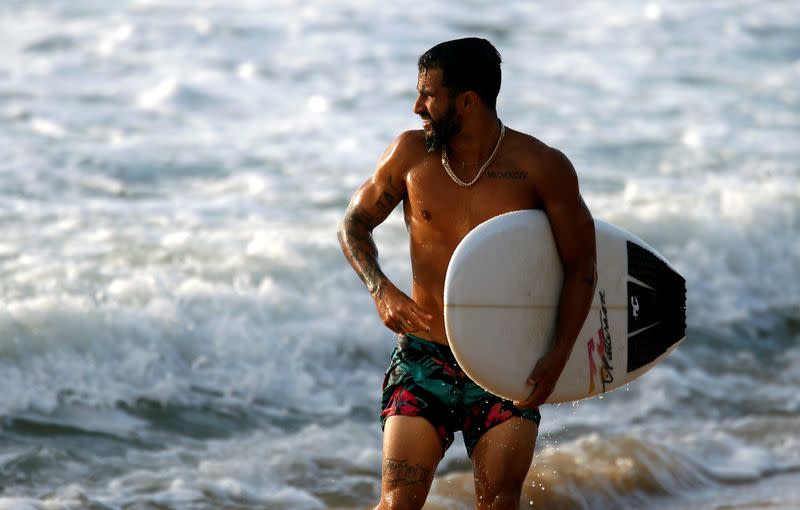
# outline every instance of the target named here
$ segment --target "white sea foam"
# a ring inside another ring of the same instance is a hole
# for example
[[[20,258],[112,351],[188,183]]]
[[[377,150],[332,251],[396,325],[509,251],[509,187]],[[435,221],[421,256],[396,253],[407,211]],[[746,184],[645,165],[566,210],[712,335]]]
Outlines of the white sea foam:
[[[151,109],[155,110],[163,107],[166,101],[175,95],[179,85],[178,77],[170,76],[163,79],[153,86],[143,91],[137,98],[137,105],[143,109]]]
[[[21,486],[15,495],[52,494],[40,499],[0,498],[0,508],[80,508],[88,501],[123,507],[150,493],[150,504],[185,508],[205,501],[254,507],[323,508],[326,495],[358,493],[356,506],[373,501],[379,467],[380,434],[375,417],[380,384],[394,337],[381,325],[368,294],[339,251],[335,230],[348,199],[398,132],[420,127],[410,108],[415,96],[417,54],[443,38],[479,33],[495,41],[505,60],[499,111],[505,122],[562,149],[574,161],[587,202],[595,216],[629,229],[666,256],[688,280],[689,339],[666,362],[626,389],[597,400],[545,409],[541,446],[608,453],[609,465],[630,457],[603,451],[604,434],[677,443],[695,460],[676,462],[675,471],[698,469],[721,480],[754,480],[791,465],[798,454],[797,429],[781,417],[799,412],[796,333],[800,262],[797,115],[799,65],[793,53],[798,12],[793,2],[717,4],[623,2],[611,10],[596,1],[550,13],[520,1],[501,8],[452,9],[451,3],[407,9],[399,5],[373,7],[349,0],[322,3],[223,1],[141,0],[107,10],[86,1],[59,7],[24,1],[0,8],[0,94],[4,103],[1,116],[0,251],[0,381],[3,430],[31,423],[74,431],[74,435],[50,434],[49,451],[60,455],[88,433],[125,444],[124,460],[104,452],[85,464],[35,458],[56,470],[54,480],[97,475],[100,485]],[[410,286],[407,234],[400,210],[375,233],[384,270],[405,290]],[[207,427],[232,434],[211,444],[193,438]],[[449,452],[443,469],[462,469],[467,462],[461,449]],[[159,420],[159,412],[181,423],[172,430]],[[321,488],[312,477],[321,474],[333,481]],[[125,443],[140,440],[156,453]],[[121,471],[106,476],[105,461]]]

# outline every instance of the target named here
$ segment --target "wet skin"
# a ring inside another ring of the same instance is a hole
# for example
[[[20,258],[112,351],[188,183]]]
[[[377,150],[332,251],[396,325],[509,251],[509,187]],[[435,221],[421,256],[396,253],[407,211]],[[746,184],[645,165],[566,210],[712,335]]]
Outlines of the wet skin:
[[[358,188],[349,205],[339,230],[339,237],[344,253],[372,295],[381,319],[388,328],[398,333],[410,333],[443,344],[448,342],[444,324],[443,294],[446,271],[453,252],[461,240],[477,225],[497,215],[521,209],[542,209],[547,213],[561,257],[565,275],[554,348],[536,367],[530,381],[536,391],[522,405],[532,408],[545,401],[566,362],[591,301],[594,285],[594,230],[592,218],[580,195],[574,167],[562,153],[523,133],[508,128],[498,153],[476,184],[466,188],[457,185],[443,169],[440,150],[426,151],[425,141],[436,123],[453,116],[463,128],[447,145],[452,169],[464,181],[471,181],[494,149],[500,133],[500,125],[496,117],[481,115],[473,93],[465,93],[453,99],[441,82],[441,72],[433,70],[420,74],[414,112],[422,117],[424,129],[404,132],[383,153],[372,176]],[[413,278],[410,298],[398,289],[381,271],[372,232],[401,202],[408,231]]]

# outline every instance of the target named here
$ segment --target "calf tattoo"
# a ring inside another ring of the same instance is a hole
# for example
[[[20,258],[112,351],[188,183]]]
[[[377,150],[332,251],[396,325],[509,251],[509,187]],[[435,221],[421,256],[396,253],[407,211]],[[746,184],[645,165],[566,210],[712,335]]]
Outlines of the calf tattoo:
[[[432,476],[432,470],[421,464],[412,465],[405,459],[401,459],[388,457],[384,462],[383,473],[385,483],[392,488],[408,486],[420,484],[427,485],[430,483]]]

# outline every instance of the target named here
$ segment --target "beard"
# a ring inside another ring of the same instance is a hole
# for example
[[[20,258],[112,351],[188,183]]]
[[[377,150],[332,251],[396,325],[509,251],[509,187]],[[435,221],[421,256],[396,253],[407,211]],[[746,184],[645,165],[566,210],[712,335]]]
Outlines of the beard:
[[[451,102],[445,115],[440,120],[433,120],[429,115],[426,119],[430,119],[430,129],[425,131],[425,144],[427,152],[430,153],[439,150],[443,147],[456,135],[461,131],[461,123],[456,111],[453,103]]]

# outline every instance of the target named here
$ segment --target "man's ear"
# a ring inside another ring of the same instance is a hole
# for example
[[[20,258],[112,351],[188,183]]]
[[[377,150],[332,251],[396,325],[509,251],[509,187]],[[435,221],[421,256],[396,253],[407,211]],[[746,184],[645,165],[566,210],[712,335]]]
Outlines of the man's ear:
[[[461,97],[457,99],[461,104],[463,111],[470,112],[476,108],[478,104],[479,98],[477,94],[473,91],[466,91],[461,94]]]

